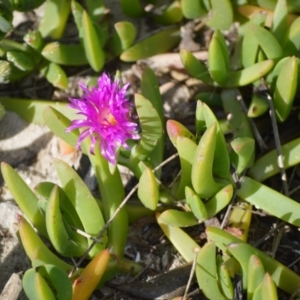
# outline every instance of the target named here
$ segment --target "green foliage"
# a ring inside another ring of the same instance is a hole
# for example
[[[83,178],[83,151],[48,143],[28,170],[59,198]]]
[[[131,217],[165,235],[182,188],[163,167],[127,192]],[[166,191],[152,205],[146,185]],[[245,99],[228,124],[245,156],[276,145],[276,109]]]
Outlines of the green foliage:
[[[9,35],[14,29],[11,23],[13,10],[29,11],[45,1],[0,1],[0,84],[12,83],[36,72],[43,76],[56,88],[67,89],[69,81],[67,67],[87,67],[96,76],[112,59],[119,58],[124,62],[133,62],[172,50],[180,43],[180,24],[198,18],[206,26],[214,30],[207,51],[207,62],[199,61],[193,53],[185,49],[180,50],[181,62],[188,73],[209,87],[196,96],[195,125],[191,128],[175,120],[165,120],[162,98],[154,72],[148,68],[142,73],[140,94],[135,94],[134,102],[139,124],[141,139],[128,141],[129,149],[118,149],[118,163],[129,168],[138,181],[135,190],[142,205],[137,209],[123,203],[127,198],[118,168],[107,162],[100,152],[97,143],[93,155],[89,151],[91,141],[87,137],[82,144],[82,152],[87,155],[95,172],[102,199],[95,199],[76,171],[57,158],[54,163],[61,184],[42,182],[32,191],[12,167],[2,162],[1,169],[5,182],[25,217],[18,216],[19,237],[26,253],[31,261],[33,268],[26,271],[23,280],[24,289],[29,299],[82,299],[90,296],[100,280],[101,284],[122,272],[127,273],[133,268],[136,274],[142,267],[123,258],[127,239],[129,218],[135,220],[144,215],[156,215],[157,223],[186,262],[195,262],[195,272],[201,292],[209,299],[232,299],[234,288],[233,274],[242,273],[243,287],[249,299],[278,299],[277,288],[293,295],[300,282],[299,275],[247,242],[253,206],[258,207],[278,219],[300,228],[300,204],[262,181],[300,163],[300,138],[295,138],[256,159],[256,153],[263,145],[259,138],[259,120],[267,120],[266,111],[276,114],[277,122],[285,123],[299,107],[295,100],[299,87],[300,16],[300,7],[297,1],[281,1],[264,0],[254,1],[176,0],[163,7],[151,0],[154,9],[148,12],[143,1],[120,1],[121,9],[129,20],[110,25],[103,1],[81,1],[82,5],[73,0],[48,0],[45,5],[44,15],[37,30],[28,32],[23,38],[24,43],[13,41]],[[0,98],[0,119],[5,109],[15,111],[27,120],[47,125],[54,134],[72,146],[76,145],[80,131],[64,132],[75,118],[65,103],[37,100]],[[194,226],[220,216],[220,212],[227,207],[231,232],[240,232],[239,238],[220,228],[206,227],[207,240],[202,247],[181,227]],[[165,144],[167,135],[173,145],[179,162],[180,172],[171,185],[165,186],[160,166],[165,156]],[[145,16],[157,24],[157,29],[146,36],[141,37],[133,19]],[[65,258],[76,258],[83,256],[91,261],[84,270],[78,269],[72,274],[73,266],[65,262]],[[64,35],[68,19],[76,25],[78,32],[74,43],[65,42]],[[235,45],[230,45],[227,37],[221,30],[228,30],[234,21],[240,22]],[[243,101],[244,85],[251,91],[249,98]],[[276,162],[281,149],[282,165]],[[87,274],[91,274],[82,286],[82,279]],[[117,260],[111,259],[107,247]],[[276,120],[271,129],[277,130]],[[261,90],[267,91],[267,97]]]

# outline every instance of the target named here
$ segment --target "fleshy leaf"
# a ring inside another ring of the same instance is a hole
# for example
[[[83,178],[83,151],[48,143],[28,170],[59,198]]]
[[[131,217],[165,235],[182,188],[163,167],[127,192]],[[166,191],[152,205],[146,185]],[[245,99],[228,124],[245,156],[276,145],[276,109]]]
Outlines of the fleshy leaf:
[[[5,182],[13,196],[18,205],[22,211],[30,221],[39,231],[42,234],[46,237],[48,236],[46,228],[45,219],[40,210],[38,204],[39,199],[35,194],[28,186],[20,176],[11,166],[4,162],[2,162],[1,167],[2,174],[4,178]]]
[[[182,12],[185,18],[190,19],[200,18],[201,17],[207,14],[207,11],[204,6],[202,2],[203,1],[197,0],[181,0],[181,4]]]
[[[276,148],[258,159],[250,169],[248,173],[249,176],[258,181],[261,182],[274,175],[280,172],[277,161],[277,156]],[[299,164],[300,160],[299,154],[300,148],[300,138],[291,141],[283,145],[282,146],[282,152],[284,167],[286,169],[291,167],[297,164]]]
[[[158,214],[156,215],[157,221],[158,223],[164,233],[174,246],[181,255],[185,260],[185,261],[190,262],[194,260],[195,252],[195,251],[199,249],[200,247],[188,234],[178,227],[176,226],[171,226],[163,223],[160,219],[160,215]]]
[[[122,53],[120,57],[121,61],[130,62],[136,61],[140,59],[144,59],[155,55],[169,51],[173,48],[179,43],[180,39],[180,33],[178,27],[172,27],[163,29],[158,31],[154,33],[150,36],[145,37],[129,48]]]
[[[64,70],[57,64],[53,63],[50,63],[44,67],[40,70],[41,72],[52,85],[61,89],[67,89],[68,87],[68,78]]]
[[[224,185],[215,181],[213,177],[213,165],[214,155],[216,143],[216,124],[212,124],[205,132],[201,138],[197,147],[193,163],[191,176],[192,180],[192,184],[195,191],[201,198],[207,198],[211,197],[217,193]]]
[[[214,85],[214,83],[212,79],[206,66],[201,62],[190,52],[184,49],[180,49],[180,57],[183,64],[188,73],[192,76],[202,81],[207,84]]]
[[[132,151],[132,155],[140,157],[141,160],[145,159],[155,147],[162,134],[162,124],[159,115],[154,107],[149,100],[141,95],[137,94],[135,96],[135,104],[139,118],[140,124],[142,130],[141,134],[141,138],[136,146]]]
[[[300,204],[297,202],[270,188],[248,177],[244,177],[243,181],[241,184],[241,188],[237,190],[237,195],[241,198],[277,217],[287,222],[296,226],[300,227]]]
[[[55,300],[56,298],[53,292],[47,282],[36,269],[30,269],[25,272],[25,273],[22,280],[23,284],[24,290],[29,299],[34,300],[44,299]]]
[[[202,201],[199,197],[190,187],[186,186],[185,187],[185,195],[186,201],[190,208],[192,212],[199,221],[204,221],[208,219],[208,213],[204,203]]]
[[[94,257],[84,269],[78,278],[74,281],[73,286],[73,295],[72,300],[76,300],[89,299],[94,290],[104,274],[104,273],[107,268],[109,262],[110,254],[108,249],[104,249],[106,250],[101,251],[98,255]]]
[[[25,218],[19,215],[18,217],[19,233],[22,244],[27,255],[31,261],[34,267],[46,264],[51,264],[55,265],[66,272],[70,272],[73,267],[62,260],[57,256],[51,252],[28,222],[27,222]]]
[[[88,63],[83,46],[78,44],[64,44],[57,42],[51,42],[44,47],[42,51],[42,55],[48,60],[54,63],[62,65],[75,66],[87,65]]]
[[[60,210],[60,203],[59,190],[57,186],[54,186],[48,201],[46,211],[46,223],[48,235],[50,240],[56,251],[62,255],[69,257],[82,256],[85,252],[88,246],[86,239],[81,236],[77,235],[77,240],[73,239],[75,236],[75,232],[70,237],[70,229],[68,234],[66,227],[68,225],[63,222],[63,216]]]
[[[72,296],[72,286],[71,281],[66,272],[65,272],[55,265],[46,264],[37,268],[38,271],[49,283],[50,281],[52,288],[53,286],[56,294],[57,300],[71,300]]]
[[[163,223],[171,226],[182,227],[194,226],[198,224],[199,223],[197,218],[196,218],[192,212],[188,212],[180,211],[174,209],[170,209],[165,211],[161,214],[159,218],[161,223]]]
[[[206,230],[206,233],[209,239],[215,242],[217,246],[227,253],[228,253],[228,248],[230,244],[234,245],[235,253],[239,254],[242,258],[238,261],[243,263],[245,272],[248,268],[249,259],[253,254],[257,256],[262,262],[267,272],[271,274],[272,278],[277,286],[287,292],[292,294],[297,289],[300,282],[300,276],[295,273],[276,260],[270,257],[265,253],[242,241],[229,233],[222,230],[216,227],[209,226]],[[247,282],[245,284],[247,287]]]
[[[39,26],[39,30],[43,37],[47,37],[49,36],[55,39],[60,39],[64,31],[70,11],[70,0],[47,0],[45,7],[43,17]]]
[[[96,201],[85,184],[74,170],[64,162],[58,159],[55,159],[54,163],[57,173],[62,185],[63,190],[71,201],[81,221],[86,233],[96,237],[100,231],[104,226],[104,220],[99,207]],[[107,242],[107,237],[105,234],[102,238],[102,244],[96,244],[89,253],[90,257],[94,257],[97,253],[105,247]],[[93,242],[90,239],[89,244]]]
[[[287,119],[292,108],[297,89],[298,71],[298,65],[296,57],[290,57],[284,64],[278,76],[275,87],[274,96],[274,104],[276,115],[278,120],[282,122]]]
[[[216,261],[216,245],[212,242],[208,242],[199,252],[197,256],[196,275],[199,286],[205,296],[209,299],[213,299],[226,300],[225,296],[223,295],[221,291],[218,283],[218,279]]]
[[[138,196],[141,201],[145,206],[147,208],[154,210],[156,209],[159,198],[159,189],[157,181],[154,174],[151,169],[150,169],[146,167],[141,176],[139,182],[138,192]]]
[[[227,47],[224,38],[219,30],[215,31],[213,35],[209,45],[208,56],[208,61],[209,71],[211,75],[211,76],[217,83],[222,84],[226,82],[228,78],[229,74],[229,55]]]
[[[95,27],[86,11],[84,11],[82,15],[82,36],[86,57],[89,63],[93,69],[97,72],[101,70],[105,62],[105,54],[102,48],[101,42],[97,33]]]
[[[208,21],[205,23],[209,26],[216,29],[225,30],[229,29],[229,28],[233,22],[233,18],[234,18],[232,5],[231,1],[227,0],[212,0],[210,1],[211,7],[209,14]]]

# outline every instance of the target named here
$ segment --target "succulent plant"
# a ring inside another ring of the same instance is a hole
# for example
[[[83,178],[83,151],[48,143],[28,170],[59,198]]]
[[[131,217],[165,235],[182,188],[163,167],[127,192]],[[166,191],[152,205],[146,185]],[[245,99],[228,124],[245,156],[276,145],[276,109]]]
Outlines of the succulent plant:
[[[278,124],[287,122],[298,108],[295,100],[299,85],[299,49],[300,6],[296,1],[280,0],[240,1],[190,0],[172,1],[162,7],[154,1],[144,1],[152,4],[153,10],[146,9],[143,1],[120,0],[121,9],[128,18],[149,17],[159,28],[137,40],[138,31],[133,21],[120,21],[109,28],[103,1],[84,1],[83,6],[75,1],[48,0],[45,4],[44,16],[37,30],[25,34],[23,44],[4,37],[11,29],[12,10],[33,9],[44,1],[29,2],[25,1],[2,1],[3,12],[0,17],[0,30],[3,36],[0,46],[0,83],[11,83],[37,71],[57,88],[66,89],[69,81],[64,66],[89,66],[99,78],[98,87],[81,86],[85,96],[58,103],[46,100],[0,98],[0,102],[6,110],[13,110],[29,121],[46,124],[52,132],[71,146],[77,146],[88,157],[95,172],[102,199],[96,199],[74,169],[57,158],[54,163],[61,185],[43,181],[32,191],[12,167],[3,162],[1,168],[4,179],[24,216],[18,216],[20,240],[32,264],[32,269],[26,271],[23,280],[24,289],[29,299],[88,299],[94,290],[119,273],[140,272],[141,265],[123,258],[130,219],[150,214],[154,215],[161,229],[186,262],[193,262],[195,274],[201,291],[208,299],[233,299],[236,288],[234,280],[235,274],[242,274],[242,288],[248,299],[278,299],[278,289],[299,296],[300,276],[278,261],[250,244],[248,237],[254,206],[283,222],[300,228],[300,204],[291,198],[286,179],[286,169],[300,164],[298,136],[281,145],[278,130]],[[207,50],[208,58],[206,62],[200,61],[188,50],[180,49],[180,58],[187,72],[215,91],[198,94],[195,112],[195,125],[192,129],[174,119],[165,120],[162,101],[157,78],[151,69],[144,70],[141,79],[141,92],[134,95],[134,107],[138,118],[130,119],[130,106],[125,94],[127,85],[123,86],[119,76],[113,82],[103,71],[108,61],[117,57],[124,62],[133,62],[174,49],[180,43],[180,24],[187,19],[198,19],[214,31]],[[170,186],[166,187],[160,170],[164,163],[166,138],[171,141],[179,158],[180,174]],[[207,239],[201,245],[182,228],[202,224],[221,214],[224,218],[220,228],[205,225]],[[271,124],[276,146],[274,150],[266,150],[256,120],[261,118]],[[78,31],[78,40],[76,44],[63,43],[61,39],[70,13]],[[117,164],[127,167],[139,183],[126,195]],[[238,23],[236,42],[229,47],[224,31],[229,29],[234,22]],[[277,174],[281,175],[283,192],[262,182]],[[134,210],[126,203],[135,191],[142,205]],[[250,91],[249,101],[243,101],[244,86]],[[91,260],[84,269],[80,268],[84,259]],[[215,110],[220,110],[225,118],[218,118]],[[79,260],[73,265],[67,263],[69,258]],[[257,154],[262,148],[266,152],[257,159]],[[34,106],[34,113],[27,113]],[[267,111],[272,115],[268,120]]]

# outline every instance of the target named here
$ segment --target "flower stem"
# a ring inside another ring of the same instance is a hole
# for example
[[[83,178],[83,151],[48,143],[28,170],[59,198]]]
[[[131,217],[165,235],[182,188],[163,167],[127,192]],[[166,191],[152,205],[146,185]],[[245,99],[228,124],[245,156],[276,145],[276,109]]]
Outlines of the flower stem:
[[[95,147],[95,155],[88,154],[96,175],[101,193],[104,211],[104,217],[106,221],[110,220],[121,203],[125,196],[125,192],[118,169],[116,167],[113,173],[110,172],[108,161],[102,156],[99,150],[99,147]],[[114,253],[119,258],[123,257],[125,245],[127,240],[128,230],[128,219],[126,210],[123,206],[111,221],[108,231],[108,247],[113,255]]]

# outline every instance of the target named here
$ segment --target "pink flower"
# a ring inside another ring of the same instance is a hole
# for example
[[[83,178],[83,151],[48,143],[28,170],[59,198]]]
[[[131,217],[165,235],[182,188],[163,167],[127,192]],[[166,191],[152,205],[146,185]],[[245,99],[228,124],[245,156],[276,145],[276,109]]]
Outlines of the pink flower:
[[[102,155],[112,164],[116,164],[116,154],[120,145],[126,149],[129,148],[126,142],[129,139],[138,139],[141,137],[136,133],[137,124],[131,121],[129,115],[131,106],[126,96],[127,84],[122,87],[121,81],[118,80],[112,81],[109,76],[104,73],[98,78],[98,87],[94,87],[90,90],[83,84],[79,82],[80,88],[84,91],[84,95],[80,98],[70,98],[70,107],[78,111],[77,115],[82,115],[83,119],[77,119],[72,121],[71,126],[66,129],[66,133],[78,128],[82,128],[76,147],[80,149],[82,141],[87,137],[91,138],[90,152],[94,155],[94,148],[97,142],[100,141],[100,150]]]

